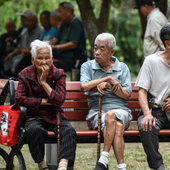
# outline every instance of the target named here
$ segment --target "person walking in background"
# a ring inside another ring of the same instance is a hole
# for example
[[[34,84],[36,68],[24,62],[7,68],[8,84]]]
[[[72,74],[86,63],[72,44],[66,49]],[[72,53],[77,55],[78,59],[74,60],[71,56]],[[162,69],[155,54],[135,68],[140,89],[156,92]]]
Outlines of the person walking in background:
[[[137,78],[135,86],[139,88],[138,94],[139,94],[138,98],[141,109],[142,109],[138,116],[138,127],[140,134],[140,138],[143,145],[144,150],[147,156],[148,165],[151,169],[158,170],[165,170],[162,156],[159,151],[159,139],[158,134],[160,129],[170,129],[170,118],[168,121],[167,115],[168,113],[170,117],[170,80],[168,75],[170,75],[170,23],[168,23],[160,30],[160,37],[162,42],[165,46],[165,50],[160,52],[156,52],[156,53],[146,57]]]
[[[115,51],[116,41],[113,35],[108,33],[102,33],[97,36],[95,40],[94,55],[95,59],[90,61],[85,62],[81,67],[80,78],[81,83],[81,87],[87,96],[88,103],[89,109],[89,113],[86,118],[89,129],[96,129],[98,126],[98,105],[99,91],[102,95],[101,128],[103,132],[104,140],[104,146],[103,151],[99,160],[94,170],[108,170],[108,155],[112,146],[116,157],[118,170],[126,170],[126,165],[124,162],[124,138],[123,140],[124,129],[128,128],[132,119],[131,110],[127,108],[127,100],[132,92],[131,85],[131,81],[130,72],[126,64],[121,62],[115,57],[113,55]],[[97,86],[98,91],[90,91]]]
[[[159,34],[161,29],[168,21],[166,17],[159,9],[155,7],[155,3],[154,0],[139,0],[137,5],[135,8],[139,9],[141,13],[145,18],[146,16],[147,22],[146,31],[145,31],[143,47],[144,57],[145,59],[145,57],[158,51],[161,51],[165,49],[163,44],[160,38]]]

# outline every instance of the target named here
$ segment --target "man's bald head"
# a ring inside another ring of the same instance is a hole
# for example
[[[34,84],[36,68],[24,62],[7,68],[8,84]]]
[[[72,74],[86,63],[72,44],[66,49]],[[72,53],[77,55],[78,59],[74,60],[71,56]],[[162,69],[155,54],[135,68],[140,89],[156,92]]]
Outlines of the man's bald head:
[[[15,24],[14,20],[10,19],[6,22],[5,27],[6,29],[8,34],[12,36],[15,32],[16,27]]]

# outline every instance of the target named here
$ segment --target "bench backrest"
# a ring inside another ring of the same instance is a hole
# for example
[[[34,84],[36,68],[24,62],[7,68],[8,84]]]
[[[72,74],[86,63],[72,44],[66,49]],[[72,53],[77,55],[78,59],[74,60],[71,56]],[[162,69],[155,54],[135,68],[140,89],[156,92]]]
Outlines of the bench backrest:
[[[62,107],[69,121],[85,121],[86,116],[88,113],[87,97],[84,94],[84,92],[82,92],[80,86],[80,82],[75,81],[71,82],[66,82],[66,91],[67,89],[66,99]],[[128,108],[132,110],[133,118],[134,122],[135,121],[137,120],[137,116],[139,112],[140,108],[138,100],[138,89],[134,87],[135,82],[132,82],[132,92],[131,96],[128,101]],[[5,79],[0,79],[0,89],[2,89],[5,84],[7,80]],[[17,88],[18,82],[19,81],[15,81],[15,89]]]
[[[88,113],[87,98],[81,90],[80,86],[80,82],[67,82],[66,87],[67,91],[66,100],[63,105],[62,107],[64,108],[65,112],[66,115],[69,121],[85,121],[85,118]],[[128,101],[128,108],[132,110],[133,118],[134,121],[137,120],[137,116],[139,112],[140,108],[138,100],[138,89],[134,87],[135,83],[133,81],[132,84],[132,92],[131,96]]]

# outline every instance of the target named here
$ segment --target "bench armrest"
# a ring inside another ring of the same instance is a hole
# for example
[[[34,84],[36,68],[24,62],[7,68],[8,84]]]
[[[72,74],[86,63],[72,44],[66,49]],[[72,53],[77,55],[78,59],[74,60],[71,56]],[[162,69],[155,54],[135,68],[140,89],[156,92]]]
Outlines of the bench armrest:
[[[23,129],[24,129],[26,121],[27,121],[27,108],[23,106],[20,106],[21,115],[20,118],[21,122],[20,123],[20,128]]]

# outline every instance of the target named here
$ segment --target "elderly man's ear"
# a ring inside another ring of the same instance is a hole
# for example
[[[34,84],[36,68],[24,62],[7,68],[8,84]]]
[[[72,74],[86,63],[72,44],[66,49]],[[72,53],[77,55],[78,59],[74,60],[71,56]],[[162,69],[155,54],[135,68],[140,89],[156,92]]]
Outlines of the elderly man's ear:
[[[169,48],[170,50],[170,40],[166,40],[165,42],[166,48]]]
[[[115,53],[115,49],[111,49],[110,52],[112,55]]]

